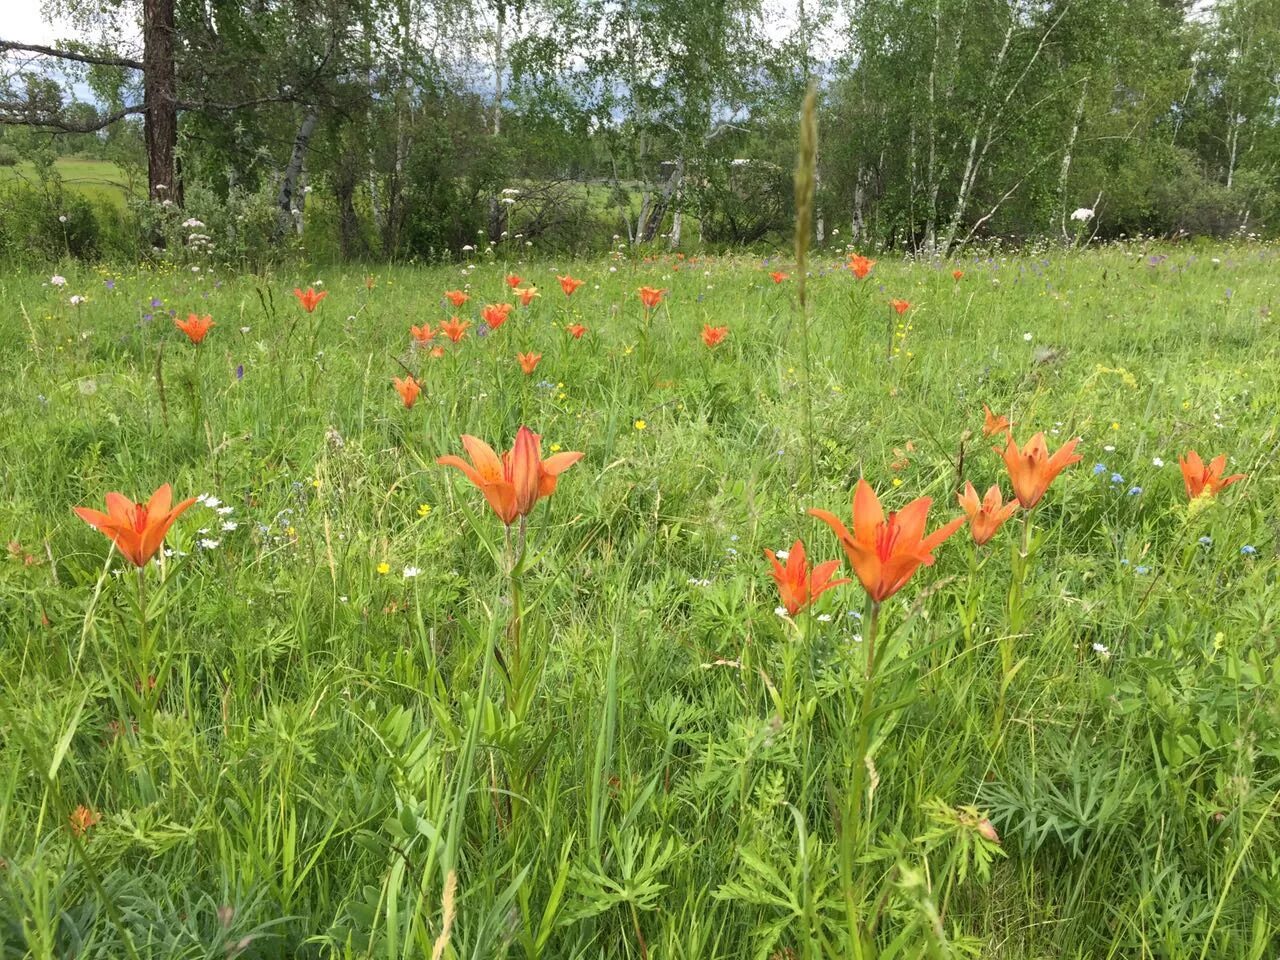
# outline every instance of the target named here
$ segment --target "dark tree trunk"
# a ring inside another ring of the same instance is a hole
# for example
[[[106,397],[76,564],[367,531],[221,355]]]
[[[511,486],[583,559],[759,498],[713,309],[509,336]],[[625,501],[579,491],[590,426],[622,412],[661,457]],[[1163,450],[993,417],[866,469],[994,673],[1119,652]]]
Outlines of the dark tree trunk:
[[[148,164],[149,194],[153,201],[170,200],[179,205],[183,204],[182,187],[177,168],[178,111],[176,89],[174,0],[143,0],[144,132]]]
[[[354,200],[359,174],[357,157],[353,151],[346,151],[337,168],[334,185],[338,210],[338,224],[340,256],[345,260],[355,259],[365,253],[364,246],[360,235],[359,220]]]
[[[653,242],[660,229],[677,191],[682,182],[684,173],[684,156],[677,157],[668,179],[663,188],[661,196],[653,206],[647,218],[639,225],[639,240],[643,243]]]

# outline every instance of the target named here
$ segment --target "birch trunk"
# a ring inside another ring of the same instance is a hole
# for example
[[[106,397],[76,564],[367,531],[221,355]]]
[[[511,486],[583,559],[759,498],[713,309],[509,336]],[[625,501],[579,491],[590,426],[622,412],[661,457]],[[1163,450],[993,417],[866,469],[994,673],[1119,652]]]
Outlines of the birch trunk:
[[[290,224],[296,222],[294,212],[298,190],[298,185],[310,140],[318,121],[318,114],[314,108],[309,108],[302,121],[294,141],[289,161],[285,169],[277,196],[278,220],[279,224],[278,233],[282,235]]]
[[[1019,75],[1009,83],[1003,98],[993,107],[992,102],[1018,19],[1018,5],[1011,7],[1010,21],[988,85],[988,97],[982,108],[971,139],[965,168],[942,246],[943,255],[950,253],[955,245],[961,221],[966,213],[973,187],[981,170],[987,152],[996,138],[996,127],[1008,106],[1044,50],[1051,34],[1069,11],[1071,3],[1063,4],[1057,16],[1046,28]],[[1002,197],[997,206],[1011,195],[1011,190]]]
[[[1071,240],[1067,227],[1067,187],[1073,156],[1074,145],[1077,140],[1084,113],[1090,81],[1088,77],[1084,79],[1077,103],[1072,127],[1065,148],[1058,178],[1059,203],[1061,219],[1061,229],[1064,240]]]

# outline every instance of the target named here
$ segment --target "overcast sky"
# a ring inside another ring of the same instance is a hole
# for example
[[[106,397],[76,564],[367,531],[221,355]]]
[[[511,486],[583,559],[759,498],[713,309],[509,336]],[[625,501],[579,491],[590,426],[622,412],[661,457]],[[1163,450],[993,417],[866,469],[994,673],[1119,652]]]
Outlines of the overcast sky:
[[[66,24],[51,26],[42,13],[40,0],[8,0],[3,20],[0,24],[0,38],[38,44],[47,44],[57,38],[67,36],[72,32]]]

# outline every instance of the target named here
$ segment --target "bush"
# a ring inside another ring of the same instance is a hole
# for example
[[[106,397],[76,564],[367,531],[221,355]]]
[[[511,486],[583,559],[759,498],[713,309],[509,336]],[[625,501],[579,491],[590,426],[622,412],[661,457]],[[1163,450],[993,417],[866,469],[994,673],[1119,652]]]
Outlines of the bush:
[[[141,240],[149,246],[151,257],[172,262],[189,263],[217,262],[254,270],[289,253],[296,244],[287,239],[282,243],[277,240],[278,221],[273,188],[267,187],[254,191],[233,187],[224,200],[199,183],[187,186],[183,208],[169,201],[153,202],[149,200],[136,202],[132,206]]]
[[[757,243],[771,236],[785,235],[791,230],[794,216],[792,173],[786,166],[765,160],[743,161],[721,161],[708,164],[705,178],[701,180],[700,200],[703,239],[709,244],[733,246]]]
[[[21,159],[17,150],[8,144],[0,143],[0,167],[12,167],[17,165]]]
[[[0,258],[11,262],[32,263],[55,262],[67,257],[88,260],[96,259],[101,255],[99,218],[92,203],[84,197],[64,190],[56,184],[38,188],[22,183],[9,183],[0,188]]]

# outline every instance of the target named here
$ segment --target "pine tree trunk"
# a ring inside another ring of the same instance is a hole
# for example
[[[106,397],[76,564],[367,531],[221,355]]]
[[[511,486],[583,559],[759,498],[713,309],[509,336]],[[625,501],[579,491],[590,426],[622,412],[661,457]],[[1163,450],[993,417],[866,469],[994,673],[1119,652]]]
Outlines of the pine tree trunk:
[[[170,200],[180,206],[183,200],[181,182],[177,174],[177,146],[178,120],[174,50],[174,0],[143,0],[144,134],[148,165],[149,196],[154,201]]]

